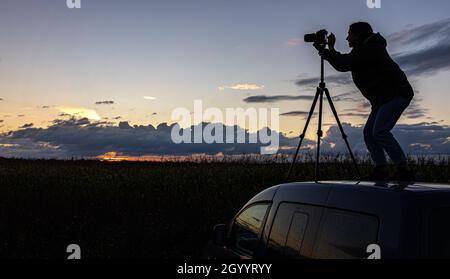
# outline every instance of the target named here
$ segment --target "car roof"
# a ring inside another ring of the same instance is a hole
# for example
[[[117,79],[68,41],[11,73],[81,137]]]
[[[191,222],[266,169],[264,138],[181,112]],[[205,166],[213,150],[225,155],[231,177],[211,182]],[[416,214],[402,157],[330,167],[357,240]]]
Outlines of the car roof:
[[[380,190],[403,191],[415,192],[434,191],[450,191],[450,185],[446,184],[431,183],[425,182],[406,182],[404,183],[383,181],[379,182],[361,181],[324,181],[319,183],[326,184],[335,187],[339,187],[344,185],[358,187],[366,187],[375,190]]]
[[[320,205],[324,205],[333,201],[333,196],[338,202],[353,201],[357,199],[361,201],[368,200],[390,200],[394,201],[427,194],[427,198],[442,197],[447,200],[450,196],[450,185],[446,184],[428,183],[422,182],[401,184],[390,182],[373,182],[351,181],[320,181],[318,182],[297,182],[281,184],[267,189],[258,194],[247,203],[247,204],[264,201],[269,201],[275,198],[278,200]]]

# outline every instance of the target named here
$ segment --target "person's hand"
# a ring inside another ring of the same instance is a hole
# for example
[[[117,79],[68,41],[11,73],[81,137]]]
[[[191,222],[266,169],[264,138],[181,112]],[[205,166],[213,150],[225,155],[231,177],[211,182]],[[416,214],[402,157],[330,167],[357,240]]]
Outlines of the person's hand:
[[[334,34],[332,32],[328,37],[328,45],[330,50],[334,50],[335,45],[336,41],[336,38]]]

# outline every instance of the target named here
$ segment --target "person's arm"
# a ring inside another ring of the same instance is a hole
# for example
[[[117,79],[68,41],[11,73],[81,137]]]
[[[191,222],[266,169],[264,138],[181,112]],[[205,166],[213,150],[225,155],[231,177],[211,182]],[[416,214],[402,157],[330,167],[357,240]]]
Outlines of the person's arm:
[[[320,55],[332,65],[337,71],[344,72],[352,71],[362,59],[358,54],[353,51],[347,54],[342,54],[335,50],[335,46],[336,38],[332,32],[328,37],[328,45],[329,49],[321,52]]]
[[[324,50],[321,54],[321,56],[331,64],[337,71],[341,72],[345,72],[352,71],[354,67],[355,62],[355,58],[353,53],[346,54],[342,54],[334,49]]]

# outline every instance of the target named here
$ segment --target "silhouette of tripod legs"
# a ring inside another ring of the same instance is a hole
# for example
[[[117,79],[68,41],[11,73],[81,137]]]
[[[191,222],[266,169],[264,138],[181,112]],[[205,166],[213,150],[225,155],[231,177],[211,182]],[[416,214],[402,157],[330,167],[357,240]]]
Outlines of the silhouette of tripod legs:
[[[295,154],[286,180],[289,180],[299,152],[312,116],[314,112],[318,99],[319,101],[319,118],[317,134],[318,136],[316,153],[315,172],[315,180],[317,183],[319,179],[320,148],[320,144],[323,133],[321,128],[322,124],[323,96],[324,92],[327,98],[327,99],[337,123],[342,136],[345,142],[356,170],[358,178],[360,177],[360,173],[357,164],[350,146],[348,142],[348,137],[345,133],[340,121],[338,115],[331,98],[328,90],[325,86],[325,83],[321,83],[317,89],[310,111],[308,115],[306,123],[302,133],[300,136],[300,141]]]
[[[342,126],[336,110],[331,98],[330,94],[327,88],[324,88],[327,99],[332,111],[337,123],[341,133],[343,139],[347,147],[348,151],[350,155],[356,171],[357,177],[358,180],[360,178],[360,174],[359,169],[349,143],[348,140],[348,136],[346,135],[344,130]]]

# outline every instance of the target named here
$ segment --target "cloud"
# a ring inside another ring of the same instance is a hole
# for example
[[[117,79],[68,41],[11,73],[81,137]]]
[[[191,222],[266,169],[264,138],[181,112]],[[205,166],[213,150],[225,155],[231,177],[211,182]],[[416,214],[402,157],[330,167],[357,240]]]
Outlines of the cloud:
[[[236,85],[226,86],[221,86],[217,88],[221,91],[222,91],[228,88],[228,89],[237,90],[260,90],[264,88],[264,85],[252,84],[234,84]]]
[[[0,148],[4,148],[17,147],[21,145],[17,144],[0,144]]]
[[[106,123],[92,121],[86,118],[80,119],[72,118],[68,120],[57,119],[48,128],[29,128],[10,132],[0,135],[0,144],[17,144],[18,146],[6,148],[0,148],[0,156],[12,156],[32,158],[69,158],[73,156],[88,157],[93,157],[110,152],[117,152],[131,156],[135,156],[155,154],[160,155],[188,155],[196,153],[216,154],[220,152],[227,154],[259,153],[261,147],[266,145],[259,142],[252,144],[248,143],[251,133],[237,126],[225,126],[219,123],[213,126],[218,129],[232,128],[235,134],[234,143],[196,144],[174,144],[171,138],[172,128],[178,124],[169,125],[165,123],[156,126],[130,125],[129,122],[123,121],[117,126]],[[297,144],[297,138],[288,138],[280,134],[280,145],[289,148]],[[237,131],[244,131],[246,143],[236,143],[236,137]],[[192,134],[196,126],[192,126],[182,131]],[[204,127],[207,123],[202,123],[196,127]],[[310,144],[313,142],[306,139],[305,144]],[[269,129],[269,133],[278,133]],[[262,132],[262,128],[258,133]]]
[[[340,116],[357,117],[367,118],[369,115],[369,113],[363,113],[351,112],[349,113],[342,113],[338,115]]]
[[[450,135],[450,127],[445,125],[438,125],[434,122],[429,123],[425,122],[414,124],[409,125],[405,124],[397,125],[393,130],[394,135],[406,153],[413,154],[419,154],[423,153],[430,154],[448,154],[450,147],[450,142],[447,140]],[[341,134],[337,125],[330,127],[323,140],[323,145],[325,150],[343,153],[347,151],[345,143],[342,139]],[[343,127],[349,138],[349,142],[354,152],[364,153],[367,152],[363,137],[363,130],[364,126],[353,126],[347,123],[342,123]]]
[[[297,46],[303,43],[303,40],[299,38],[292,38],[288,40],[286,44],[289,46]]]
[[[156,127],[139,125],[131,125],[124,120],[117,126],[107,122],[92,121],[86,118],[79,119],[73,118],[66,120],[57,119],[48,128],[24,128],[16,131],[0,134],[0,156],[9,157],[42,158],[48,158],[95,157],[110,152],[117,152],[130,156],[153,155],[187,155],[199,153],[212,154],[222,153],[227,154],[254,154],[260,152],[261,143],[249,144],[248,140],[250,133],[237,126],[231,126],[235,132],[242,130],[245,134],[246,143],[214,144],[174,144],[171,139],[171,130],[176,124],[169,125],[164,122]],[[408,153],[447,154],[450,147],[450,127],[433,122],[423,122],[410,125],[397,125],[393,132],[402,146]],[[327,131],[323,140],[324,152],[346,153],[346,147],[337,125],[333,125]],[[367,152],[362,135],[363,126],[353,126],[347,123],[343,123],[343,127],[348,137],[353,151],[364,154]],[[280,153],[293,153],[298,143],[298,137],[289,138],[280,133]],[[305,139],[301,151],[310,151],[315,148],[315,140]],[[214,125],[217,129],[224,129],[228,126],[219,123]],[[194,129],[195,125],[182,130],[191,134]],[[196,125],[204,127],[206,123]],[[268,130],[270,134],[277,132]]]
[[[394,58],[405,70],[408,76],[432,75],[440,71],[446,70],[450,70],[450,41],[448,42],[442,42],[434,46],[421,50],[409,53],[396,56]]]
[[[291,112],[281,113],[280,116],[301,116],[305,118],[309,115],[309,111],[289,111]],[[313,116],[317,115],[317,113],[314,113]]]
[[[336,102],[341,102],[345,101],[350,102],[364,102],[365,99],[363,98],[362,94],[356,91],[349,91],[351,92],[344,93],[334,96],[332,96],[332,100]]]
[[[0,123],[3,123],[4,121],[5,120],[0,120]]]
[[[18,117],[24,117],[26,115],[21,114],[19,115],[16,116]]]
[[[42,109],[48,109],[50,107],[46,105],[45,106],[41,106]]]
[[[100,120],[101,118],[95,110],[83,108],[63,107],[59,108],[58,108],[62,113],[67,114],[71,116],[82,118],[87,118],[93,120]]]
[[[300,95],[296,96],[284,95],[269,96],[265,95],[259,95],[255,96],[251,96],[244,99],[243,101],[247,103],[270,103],[282,101],[303,100],[313,100],[315,96],[311,95]]]
[[[0,98],[0,101],[4,101],[4,99],[2,98]]]
[[[419,102],[422,100],[419,98],[414,98],[407,109],[406,110],[402,115],[410,119],[414,119],[426,117],[427,113],[428,113],[428,109],[422,108],[419,104]]]
[[[390,44],[394,45],[395,47],[399,46],[423,44],[425,42],[429,42],[438,39],[438,41],[449,38],[450,24],[450,18],[449,18],[427,24],[416,27],[412,26],[403,30],[389,35],[387,38]]]
[[[98,101],[94,103],[97,105],[102,105],[102,104],[106,105],[110,105],[114,104],[114,101]]]
[[[148,96],[144,96],[142,97],[146,100],[156,100],[156,97]]]
[[[120,116],[116,116],[118,117],[114,117],[111,119],[118,120],[123,118]]]
[[[25,124],[19,127],[19,128],[24,129],[33,127],[35,125],[32,123],[28,123],[30,124]]]
[[[312,101],[315,95],[311,94],[312,95],[299,95],[295,96],[289,95],[276,95],[272,96],[262,95],[251,96],[243,99],[244,102],[249,103],[271,103],[283,101],[292,101],[305,100]],[[338,102],[344,101],[359,102],[366,104],[363,99],[362,95],[355,91],[340,94],[332,97],[333,101]],[[326,97],[323,98],[326,99]]]
[[[450,18],[415,27],[408,28],[399,32],[389,35],[387,39],[394,49],[411,49],[406,52],[403,51],[393,55],[394,60],[404,69],[409,76],[433,75],[438,72],[450,69]]]
[[[347,85],[352,83],[351,75],[348,73],[338,73],[340,74],[330,75],[332,76],[327,76],[325,82],[333,86]],[[320,81],[320,77],[313,77],[309,78],[304,78],[300,79],[295,82],[296,84],[297,85],[305,89],[310,89],[315,88],[319,85]]]

